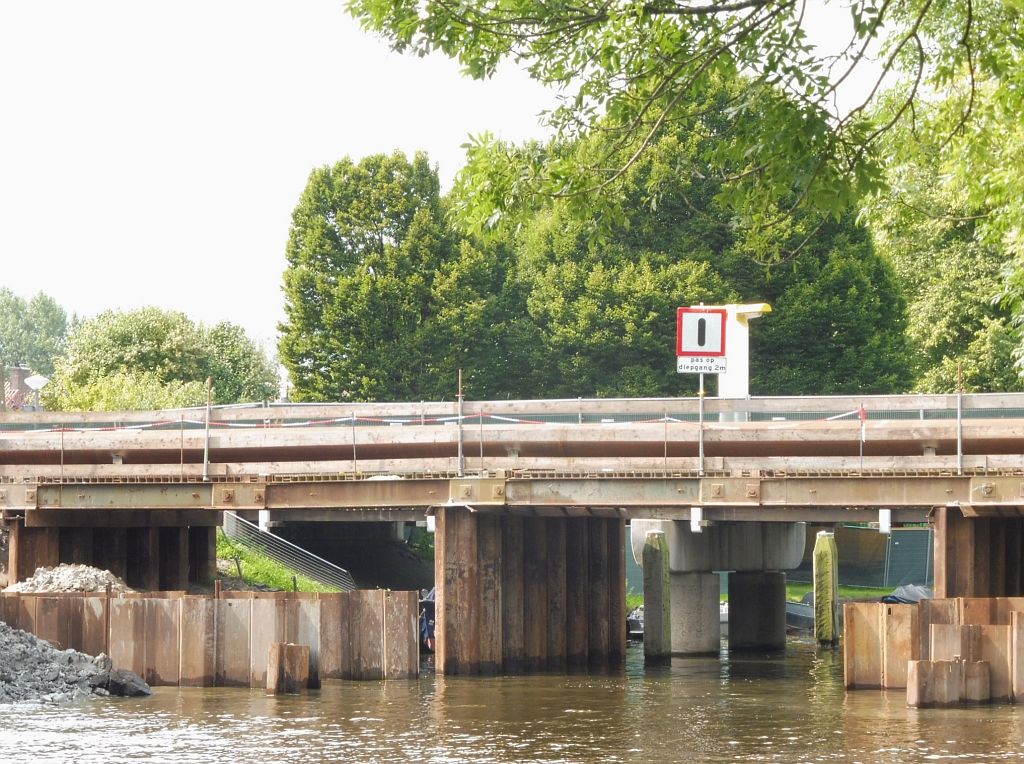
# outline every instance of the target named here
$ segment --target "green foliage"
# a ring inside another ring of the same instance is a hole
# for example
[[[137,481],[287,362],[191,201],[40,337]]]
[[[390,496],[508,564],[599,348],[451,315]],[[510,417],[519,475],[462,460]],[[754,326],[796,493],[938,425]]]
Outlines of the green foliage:
[[[206,379],[212,378],[215,403],[226,403],[264,400],[276,395],[276,373],[265,355],[237,326],[222,322],[210,328],[194,323],[182,313],[149,307],[127,312],[108,311],[80,324],[69,337],[63,355],[58,359],[51,384],[44,390],[45,405],[54,410],[129,408],[149,408],[200,404],[206,401]]]
[[[0,288],[0,365],[24,364],[37,373],[49,376],[54,372],[54,360],[61,352],[69,326],[69,322],[66,313],[53,299],[41,292],[27,301],[6,288]]]
[[[821,49],[808,38],[809,11],[804,4],[780,0],[727,3],[639,2],[550,3],[537,0],[503,0],[486,4],[403,0],[348,0],[348,8],[364,27],[386,38],[394,48],[423,54],[437,50],[459,61],[468,76],[482,79],[491,76],[503,60],[523,65],[534,79],[559,91],[560,105],[544,116],[556,134],[556,147],[587,134],[608,137],[592,152],[567,154],[537,146],[507,147],[484,135],[469,144],[467,167],[459,182],[459,217],[478,230],[539,206],[539,199],[564,199],[568,213],[605,234],[624,221],[622,191],[630,167],[681,123],[703,119],[708,95],[741,73],[745,79],[728,103],[728,131],[701,159],[722,183],[716,201],[735,213],[752,246],[759,246],[797,207],[837,221],[861,195],[882,185],[879,140],[894,126],[911,123],[923,98],[954,93],[947,122],[936,127],[951,135],[973,107],[959,84],[963,73],[1012,85],[1020,76],[1020,3],[991,0],[960,3],[921,1],[877,4],[871,0],[852,0],[848,5],[853,30],[842,50]],[[865,51],[881,45],[879,81],[894,72],[908,83],[888,115],[874,115],[865,102],[841,113],[836,106],[858,78],[850,73],[865,67]],[[696,165],[678,167],[679,182],[699,176]],[[998,103],[1018,106],[1007,93]]]
[[[1008,256],[1001,242],[983,229],[992,222],[972,203],[961,182],[950,175],[946,157],[939,146],[925,147],[918,137],[916,152],[906,147],[916,139],[899,131],[892,136],[893,163],[888,170],[893,194],[871,198],[865,208],[878,251],[892,263],[908,303],[908,338],[915,379],[911,387],[922,392],[955,392],[961,379],[968,392],[998,392],[1024,389],[1013,359],[1019,342],[1017,330],[1011,326],[1012,300],[1001,306],[994,299],[1003,287],[1004,264]],[[958,364],[962,373],[958,380]]]
[[[43,390],[43,399],[47,408],[51,410],[80,411],[105,411],[150,410],[200,406],[206,402],[206,385],[198,381],[184,382],[177,380],[166,381],[160,373],[155,371],[119,371],[101,376],[87,378],[83,384],[70,384],[60,375]]]
[[[781,222],[771,243],[755,249],[746,235],[737,235],[730,214],[714,203],[721,185],[709,179],[678,184],[675,167],[697,163],[717,137],[716,119],[709,117],[691,132],[683,125],[677,133],[660,141],[631,168],[623,188],[625,224],[614,226],[596,247],[585,223],[577,221],[561,202],[534,212],[518,236],[520,279],[529,285],[528,311],[541,331],[548,376],[540,388],[544,395],[661,396],[695,392],[697,381],[692,375],[679,376],[674,369],[675,307],[700,303],[769,302],[776,310],[751,324],[752,392],[759,394],[811,394],[902,391],[909,383],[905,338],[905,307],[890,267],[875,254],[866,232],[847,215],[836,222],[821,222],[797,213]]]
[[[432,280],[442,264],[451,258],[452,242],[443,220],[437,175],[422,153],[411,162],[399,153],[370,157],[357,164],[348,159],[313,172],[295,210],[286,253],[288,265],[284,275],[287,320],[280,326],[279,356],[291,375],[294,400],[369,400],[387,398],[417,399],[436,387],[423,383],[422,371],[431,361],[422,351],[423,331],[431,316]]]
[[[790,264],[763,271],[765,282],[760,292],[773,307],[772,313],[754,323],[755,339],[751,345],[752,393],[768,395],[879,394],[905,391],[911,380],[905,331],[905,303],[890,267],[874,251],[866,230],[847,217],[838,223],[825,225]]]

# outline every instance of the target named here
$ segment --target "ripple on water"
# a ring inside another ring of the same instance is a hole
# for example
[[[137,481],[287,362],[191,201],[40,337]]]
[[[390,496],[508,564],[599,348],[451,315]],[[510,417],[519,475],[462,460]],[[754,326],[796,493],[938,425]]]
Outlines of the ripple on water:
[[[522,762],[573,764],[584,762],[920,762],[951,759],[978,762],[1024,758],[1024,724],[1013,706],[921,711],[907,708],[901,693],[869,691],[846,694],[842,689],[841,662],[805,643],[795,643],[783,658],[675,659],[669,665],[645,669],[640,649],[632,648],[624,675],[477,678],[425,677],[418,682],[327,683],[321,692],[295,697],[268,697],[259,690],[158,688],[153,698],[85,701],[59,707],[20,706],[0,724],[0,763],[44,764],[51,762],[218,762],[271,764],[297,762],[442,762],[446,764]]]

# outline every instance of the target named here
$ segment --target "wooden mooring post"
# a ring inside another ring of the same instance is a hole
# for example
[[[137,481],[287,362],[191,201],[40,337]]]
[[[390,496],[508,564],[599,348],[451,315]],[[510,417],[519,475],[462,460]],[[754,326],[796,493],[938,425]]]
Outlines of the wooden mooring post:
[[[306,691],[309,686],[310,670],[310,646],[288,643],[274,643],[269,647],[266,687],[267,694],[274,695],[282,693],[289,694],[298,694]]]

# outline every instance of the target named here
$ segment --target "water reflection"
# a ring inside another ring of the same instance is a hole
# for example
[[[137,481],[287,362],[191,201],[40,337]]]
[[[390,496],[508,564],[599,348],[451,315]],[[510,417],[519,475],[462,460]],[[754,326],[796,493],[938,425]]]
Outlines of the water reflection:
[[[624,673],[479,679],[426,676],[418,682],[329,683],[312,695],[267,697],[262,692],[232,689],[159,689],[153,698],[88,702],[57,708],[25,706],[0,711],[0,761],[5,762],[273,762],[738,762],[910,762],[948,759],[987,761],[1024,758],[1024,724],[1016,707],[997,706],[960,710],[908,710],[903,692],[843,692],[841,654],[819,650],[811,642],[791,642],[785,656],[723,656],[719,658],[676,658],[666,665],[644,667],[641,650],[632,648]]]

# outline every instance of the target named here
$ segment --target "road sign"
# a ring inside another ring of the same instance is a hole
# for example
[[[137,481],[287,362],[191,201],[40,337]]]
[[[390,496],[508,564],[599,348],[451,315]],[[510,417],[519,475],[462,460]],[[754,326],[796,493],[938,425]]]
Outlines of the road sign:
[[[677,356],[725,356],[725,342],[726,310],[721,308],[682,307],[677,309]]]
[[[722,374],[726,372],[726,358],[719,356],[677,356],[677,372],[682,373],[715,374]]]

